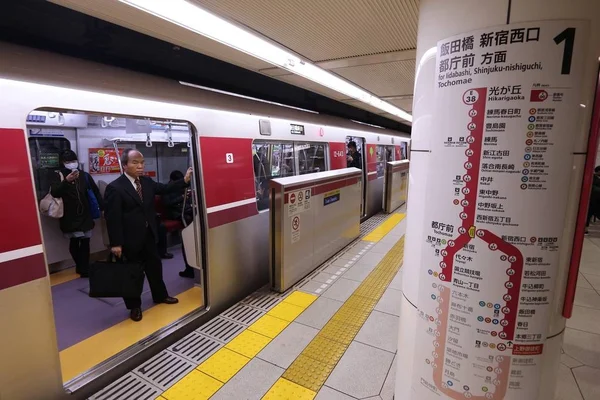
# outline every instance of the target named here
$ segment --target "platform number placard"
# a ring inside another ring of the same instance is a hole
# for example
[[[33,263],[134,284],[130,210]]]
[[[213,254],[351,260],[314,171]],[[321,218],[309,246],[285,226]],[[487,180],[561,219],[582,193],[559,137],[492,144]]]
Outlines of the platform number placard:
[[[233,153],[226,153],[226,163],[231,164],[234,162],[234,158]]]

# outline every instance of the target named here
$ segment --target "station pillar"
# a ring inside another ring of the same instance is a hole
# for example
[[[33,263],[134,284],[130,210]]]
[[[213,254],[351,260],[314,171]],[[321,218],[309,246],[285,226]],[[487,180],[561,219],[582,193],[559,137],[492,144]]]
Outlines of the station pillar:
[[[600,50],[600,2],[593,0],[422,0],[420,5],[412,131],[407,223],[395,395],[395,400],[471,399],[550,400],[554,397],[567,312],[572,293],[565,297],[566,287],[574,287],[572,250],[581,246],[581,197],[589,196],[582,184],[588,150],[595,159],[596,148],[589,140],[597,84]]]

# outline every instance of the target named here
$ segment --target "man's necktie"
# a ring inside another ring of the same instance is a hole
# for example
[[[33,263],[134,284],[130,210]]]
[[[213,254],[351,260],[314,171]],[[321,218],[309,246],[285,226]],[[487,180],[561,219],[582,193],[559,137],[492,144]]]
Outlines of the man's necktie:
[[[143,197],[141,183],[139,178],[136,178],[134,182],[135,182],[136,190],[141,200],[143,201]]]

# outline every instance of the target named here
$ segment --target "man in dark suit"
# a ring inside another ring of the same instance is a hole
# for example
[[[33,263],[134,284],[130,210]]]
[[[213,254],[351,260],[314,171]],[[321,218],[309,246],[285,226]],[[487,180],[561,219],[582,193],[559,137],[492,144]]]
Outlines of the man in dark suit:
[[[125,173],[107,186],[105,194],[105,216],[112,254],[118,257],[124,256],[127,261],[138,262],[142,264],[151,289],[153,299],[155,303],[176,304],[179,300],[169,296],[162,275],[162,264],[157,248],[158,232],[154,199],[155,195],[160,195],[171,192],[182,192],[191,180],[192,168],[188,169],[184,178],[165,185],[144,176],[144,157],[140,152],[134,149],[125,149],[120,159]],[[136,322],[142,320],[141,297],[124,299],[126,306],[130,311],[130,318]]]

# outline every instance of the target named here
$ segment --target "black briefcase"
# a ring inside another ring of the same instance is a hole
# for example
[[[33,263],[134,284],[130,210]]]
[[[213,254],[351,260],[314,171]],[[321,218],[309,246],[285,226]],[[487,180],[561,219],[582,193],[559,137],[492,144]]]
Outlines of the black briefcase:
[[[114,256],[111,253],[107,261],[98,261],[91,264],[89,272],[89,286],[90,284],[89,296],[96,298],[105,298],[118,297],[133,298],[141,296],[143,288],[144,277],[143,264],[128,262],[122,259],[115,260]]]

